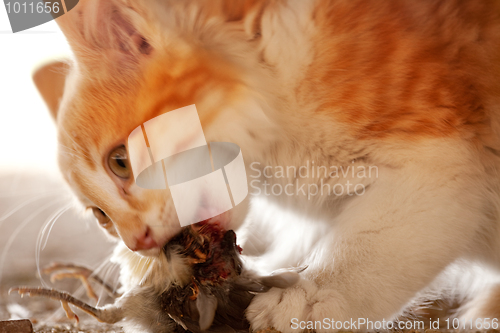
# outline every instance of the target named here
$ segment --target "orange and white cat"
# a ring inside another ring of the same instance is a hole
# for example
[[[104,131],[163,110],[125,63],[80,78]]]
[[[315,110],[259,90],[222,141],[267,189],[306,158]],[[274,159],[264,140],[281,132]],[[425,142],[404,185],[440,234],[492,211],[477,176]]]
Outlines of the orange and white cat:
[[[248,259],[257,268],[273,269],[297,265],[308,265],[296,287],[273,290],[255,297],[246,314],[254,330],[272,326],[283,332],[293,331],[292,321],[323,321],[324,317],[342,321],[363,317],[373,320],[392,319],[418,292],[426,288],[446,267],[460,259],[500,269],[500,1],[300,0],[151,0],[81,0],[75,9],[57,19],[75,54],[71,64],[51,64],[39,70],[34,77],[55,117],[61,145],[59,159],[62,174],[84,206],[93,210],[102,227],[111,235],[122,240],[117,251],[126,287],[139,283],[146,271],[136,267],[142,255],[154,257],[164,243],[181,229],[168,191],[146,190],[135,185],[127,159],[127,137],[134,128],[159,114],[196,103],[207,141],[231,141],[241,146],[253,189],[264,184],[319,186],[362,186],[362,195],[318,193],[312,196],[281,193],[247,198],[256,202],[249,217],[247,201],[229,213],[230,227],[248,236],[243,247],[260,255]],[[305,167],[311,172],[321,166],[344,168],[376,168],[377,172],[365,177],[339,172],[338,176],[266,176],[278,167]],[[261,198],[287,210],[285,222],[259,211]],[[302,229],[291,228],[293,216],[301,221]]]

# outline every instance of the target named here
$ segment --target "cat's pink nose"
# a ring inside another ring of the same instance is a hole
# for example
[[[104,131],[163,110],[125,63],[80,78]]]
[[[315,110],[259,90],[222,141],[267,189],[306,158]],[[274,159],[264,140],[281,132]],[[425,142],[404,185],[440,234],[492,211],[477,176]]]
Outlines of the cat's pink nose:
[[[134,249],[131,250],[135,251],[144,250],[148,250],[153,248],[158,247],[158,245],[152,236],[152,232],[148,226],[146,230],[141,236],[137,237],[136,238],[136,245]]]

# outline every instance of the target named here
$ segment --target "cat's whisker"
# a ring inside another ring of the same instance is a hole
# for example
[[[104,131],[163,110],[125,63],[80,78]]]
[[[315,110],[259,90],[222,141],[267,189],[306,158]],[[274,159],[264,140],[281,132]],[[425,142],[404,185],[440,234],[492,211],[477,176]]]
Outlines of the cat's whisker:
[[[43,279],[41,271],[40,262],[40,255],[42,250],[42,245],[41,243],[47,229],[49,227],[49,232],[47,233],[45,245],[50,234],[50,231],[55,223],[59,217],[71,208],[72,204],[70,203],[58,210],[53,214],[44,222],[44,226],[40,232],[37,238],[36,249],[36,263],[37,271],[40,277],[41,281],[44,286],[48,286]]]
[[[75,152],[68,150],[70,151],[61,151],[60,149],[59,154],[64,155],[65,155],[77,158],[82,159],[82,156],[81,156]]]
[[[3,267],[9,250],[15,240],[17,236],[28,224],[31,220],[37,216],[43,211],[52,205],[60,203],[61,199],[57,201],[52,201],[44,205],[33,212],[17,227],[9,238],[3,249],[2,254],[0,261],[0,283],[2,277],[1,272],[3,271]]]
[[[86,161],[84,160],[91,158],[86,154],[80,150],[75,149],[62,144],[59,144],[59,154],[62,155],[70,156],[77,159],[81,161]]]
[[[47,193],[43,193],[43,194],[38,195],[33,198],[27,200],[16,206],[2,216],[0,218],[0,226],[4,221],[17,212],[31,203],[35,202],[39,200],[47,198],[47,196],[54,196],[58,194],[59,193],[55,193],[47,195]],[[69,197],[69,194],[68,196],[65,197]]]
[[[61,144],[59,144],[59,147],[68,151],[65,153],[73,153],[78,156],[79,155],[83,156],[87,156],[87,155],[83,153],[83,152],[68,146]]]
[[[39,190],[35,190],[23,191],[14,192],[8,191],[10,192],[0,194],[0,198],[9,198],[25,196],[30,196],[39,194],[41,195],[45,195],[53,193],[59,193],[64,190],[61,186],[61,189],[44,190],[44,191]]]
[[[84,154],[78,151],[73,149],[66,146],[60,145],[62,147],[68,150],[69,151],[65,151],[59,150],[59,154],[69,156],[82,160],[82,162],[87,155]]]
[[[111,262],[109,262],[113,265],[111,265],[112,269],[112,273],[117,275],[115,276],[117,277],[113,282],[113,290],[112,288],[113,294],[117,294],[118,288],[119,290],[121,286],[118,276],[119,278],[119,273],[120,267],[118,264]],[[116,272],[117,271],[119,272]]]
[[[61,129],[63,130],[70,139],[77,147],[81,149],[79,152],[81,154],[88,158],[91,158],[83,152],[86,150],[78,143],[74,140],[73,136],[70,135],[67,130],[63,126]]]
[[[59,214],[55,217],[49,227],[48,231],[46,235],[45,241],[43,245],[41,250],[43,251],[46,247],[48,240],[50,234],[55,223],[59,217],[67,211],[67,209],[65,210],[61,210]],[[68,208],[69,210],[69,207]]]
[[[101,275],[102,280],[106,282],[108,281],[109,276],[113,274],[114,269],[116,266],[109,260],[111,256],[110,254],[105,260],[101,266],[100,268],[96,269],[94,273],[96,274],[101,271],[105,271],[105,273]],[[98,306],[100,302],[106,293],[104,289],[105,288],[101,288],[96,306]]]

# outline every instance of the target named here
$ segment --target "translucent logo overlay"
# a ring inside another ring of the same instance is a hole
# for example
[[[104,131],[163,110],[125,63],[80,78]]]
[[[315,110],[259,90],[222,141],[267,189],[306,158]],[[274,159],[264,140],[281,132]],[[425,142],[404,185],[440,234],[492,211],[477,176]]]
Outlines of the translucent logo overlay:
[[[128,153],[136,184],[142,188],[151,189],[169,189],[181,226],[185,226],[211,218],[229,210],[243,201],[248,194],[247,180],[244,162],[241,150],[238,145],[228,142],[206,142],[199,117],[195,105],[191,105],[168,112],[147,121],[133,130],[128,138]]]

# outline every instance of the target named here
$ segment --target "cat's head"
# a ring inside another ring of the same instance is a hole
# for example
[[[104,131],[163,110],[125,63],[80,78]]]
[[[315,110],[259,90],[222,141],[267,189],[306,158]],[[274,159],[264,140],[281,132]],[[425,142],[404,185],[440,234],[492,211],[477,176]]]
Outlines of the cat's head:
[[[141,188],[135,184],[127,154],[127,138],[136,127],[161,114],[187,105],[196,104],[207,141],[233,141],[242,147],[246,160],[252,153],[246,154],[245,147],[253,144],[256,134],[247,129],[268,122],[254,94],[247,84],[255,73],[247,72],[252,50],[245,44],[236,42],[245,39],[243,30],[224,24],[224,17],[203,17],[202,12],[189,12],[190,7],[170,13],[166,2],[148,2],[149,8],[135,6],[134,1],[108,0],[83,0],[72,10],[57,20],[74,53],[74,60],[67,63],[53,63],[39,69],[33,77],[56,121],[59,141],[59,163],[63,176],[84,206],[93,211],[100,224],[110,235],[121,238],[130,249],[147,255],[156,253],[165,242],[180,230],[180,225],[168,190],[150,190]],[[247,210],[245,201],[224,216],[233,223],[228,227],[235,228]],[[177,17],[184,12],[186,17]],[[234,59],[240,57],[241,64]]]

